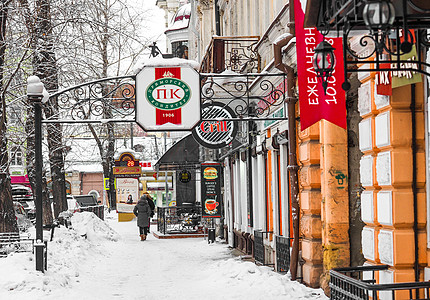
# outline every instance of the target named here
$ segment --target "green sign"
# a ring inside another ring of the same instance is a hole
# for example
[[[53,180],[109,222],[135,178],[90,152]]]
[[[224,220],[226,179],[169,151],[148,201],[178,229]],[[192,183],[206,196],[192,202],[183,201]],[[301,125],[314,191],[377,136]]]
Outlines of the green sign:
[[[405,69],[417,69],[418,67],[416,63],[413,62],[417,60],[417,54],[416,47],[414,44],[412,50],[408,53],[400,56],[400,60],[406,60],[412,63],[400,63],[398,67],[403,68],[406,70],[396,71],[391,71],[392,79],[392,88],[394,88],[415,83],[422,82],[422,76],[420,73],[412,71]],[[395,69],[397,67],[397,63],[391,63]]]
[[[270,115],[270,118],[284,118],[284,109],[282,106],[280,109]],[[264,128],[266,128],[278,121],[280,120],[265,120],[264,123]]]
[[[184,82],[179,79],[173,78],[163,78],[155,81],[151,83],[148,87],[146,91],[146,95],[149,103],[156,108],[164,110],[174,110],[179,108],[183,106],[190,100],[191,96],[191,90],[189,86]]]

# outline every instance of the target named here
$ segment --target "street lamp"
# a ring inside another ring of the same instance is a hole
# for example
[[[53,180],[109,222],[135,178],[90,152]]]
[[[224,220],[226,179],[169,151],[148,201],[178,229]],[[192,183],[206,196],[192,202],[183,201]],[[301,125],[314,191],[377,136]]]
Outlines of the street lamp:
[[[35,156],[35,176],[36,180],[35,187],[35,193],[36,199],[35,203],[36,213],[36,240],[35,244],[36,266],[36,270],[44,272],[44,249],[42,215],[42,159],[43,161],[42,152],[42,100],[44,96],[44,85],[37,76],[30,76],[27,80],[27,94],[29,102],[33,104],[34,108],[34,120],[35,134],[34,138]]]
[[[313,65],[316,72],[317,77],[321,79],[323,88],[325,94],[328,86],[328,81],[332,74],[334,70],[335,64],[336,62],[334,52],[335,48],[330,45],[326,40],[323,40],[314,50]]]
[[[394,22],[395,16],[395,9],[391,1],[387,0],[368,0],[363,9],[363,18],[366,25],[369,29],[374,31],[381,30],[385,31],[391,27]]]

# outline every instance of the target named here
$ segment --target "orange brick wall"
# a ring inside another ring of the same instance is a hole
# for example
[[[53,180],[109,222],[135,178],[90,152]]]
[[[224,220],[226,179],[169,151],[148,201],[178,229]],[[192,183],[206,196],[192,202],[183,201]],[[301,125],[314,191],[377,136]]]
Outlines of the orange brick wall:
[[[319,287],[321,274],[323,269],[322,235],[321,212],[321,181],[320,158],[320,151],[321,147],[319,141],[320,136],[319,127],[319,123],[317,123],[303,131],[299,128],[298,151],[298,158],[301,168],[299,172],[300,188],[301,188],[299,198],[300,198],[301,218],[300,225],[302,241],[301,240],[302,257],[305,262],[303,266],[303,279],[306,284],[312,287]]]
[[[360,123],[360,147],[363,154],[360,168],[362,183],[365,190],[362,194],[362,218],[366,225],[363,230],[362,242],[363,246],[363,253],[368,262],[372,264],[387,264],[391,266],[385,277],[389,282],[414,281],[413,267],[415,255],[413,223],[414,219],[413,208],[412,174],[413,170],[412,161],[412,116],[410,108],[411,100],[411,85],[400,87],[393,89],[393,95],[388,98],[383,98],[376,94],[373,73],[366,78],[362,78],[362,86],[359,91],[359,111],[363,119]],[[416,120],[418,152],[417,157],[418,216],[419,236],[425,236],[426,211],[425,200],[425,160],[423,94],[423,86],[420,82],[416,87]],[[419,238],[420,248],[419,258],[422,265],[426,263],[425,238]]]

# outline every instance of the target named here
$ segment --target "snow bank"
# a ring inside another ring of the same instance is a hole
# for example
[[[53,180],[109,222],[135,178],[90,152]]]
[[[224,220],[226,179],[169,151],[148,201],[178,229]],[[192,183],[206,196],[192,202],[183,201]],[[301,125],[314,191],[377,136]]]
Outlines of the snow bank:
[[[101,239],[105,239],[113,241],[117,241],[119,239],[119,235],[105,222],[98,218],[94,213],[90,212],[81,212],[83,213],[74,214],[71,219],[73,229],[75,230],[78,235],[87,238],[92,241],[100,240]]]
[[[73,214],[72,221],[73,229],[68,229],[63,226],[55,229],[53,241],[48,242],[48,270],[44,273],[35,270],[34,254],[30,252],[26,253],[12,253],[6,258],[0,260],[0,299],[22,299],[23,295],[27,294],[32,299],[40,299],[52,292],[69,286],[79,282],[80,273],[83,265],[88,258],[104,255],[102,248],[95,247],[96,245],[95,241],[101,241],[103,240],[114,241],[118,240],[118,234],[105,222],[96,217],[93,213],[87,212]],[[50,231],[44,231],[44,240],[50,240]],[[86,232],[87,238],[81,235]],[[34,236],[34,227],[32,231],[32,236]]]

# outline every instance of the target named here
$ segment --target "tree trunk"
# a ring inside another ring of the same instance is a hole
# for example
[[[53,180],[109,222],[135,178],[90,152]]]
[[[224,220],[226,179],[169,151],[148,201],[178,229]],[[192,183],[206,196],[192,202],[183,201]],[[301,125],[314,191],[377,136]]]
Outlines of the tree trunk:
[[[11,186],[9,172],[9,158],[7,148],[7,144],[6,129],[7,131],[6,106],[4,88],[3,84],[4,74],[4,67],[6,47],[6,43],[5,39],[6,33],[6,24],[8,13],[8,4],[11,2],[2,0],[1,2],[0,15],[0,93],[1,97],[0,102],[0,114],[1,112],[0,121],[0,232],[17,232],[18,230],[13,204],[11,192]]]

